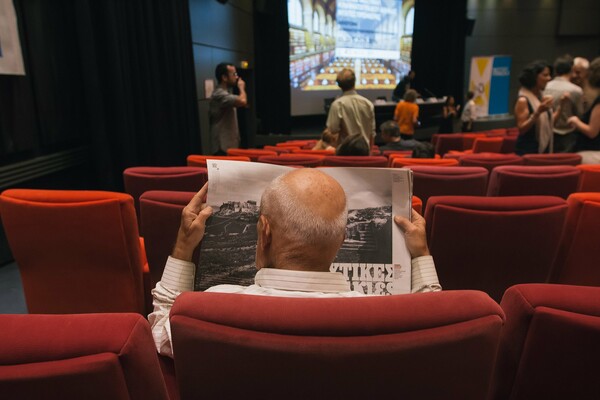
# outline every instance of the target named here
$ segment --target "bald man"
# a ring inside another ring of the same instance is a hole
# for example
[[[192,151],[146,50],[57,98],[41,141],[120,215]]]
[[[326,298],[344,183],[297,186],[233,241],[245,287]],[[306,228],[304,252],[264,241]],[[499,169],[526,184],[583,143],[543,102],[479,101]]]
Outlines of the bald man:
[[[268,185],[261,197],[260,214],[257,227],[256,269],[255,284],[247,287],[235,285],[220,285],[209,288],[207,292],[218,292],[287,297],[348,297],[365,296],[362,292],[351,291],[348,283],[342,273],[334,273],[329,270],[345,238],[347,215],[346,198],[343,189],[335,179],[315,169],[299,169],[280,176]],[[206,221],[212,212],[211,208],[202,202],[207,192],[206,184],[184,209],[174,250],[167,261],[161,280],[152,292],[154,300],[154,312],[148,316],[158,353],[172,357],[171,333],[168,317],[172,304],[181,292],[193,290],[195,266],[192,262],[192,254],[204,235]],[[405,218],[395,215],[394,220],[404,233],[407,245],[412,257],[412,292],[441,291],[432,257],[429,253],[425,236],[425,222],[419,214],[413,211],[412,222]]]
[[[374,106],[368,99],[358,94],[355,88],[356,78],[354,71],[348,68],[344,68],[337,75],[337,83],[343,92],[341,96],[334,101],[331,105],[326,123],[327,128],[333,133],[339,133],[339,143],[347,137],[354,134],[362,134],[371,148],[374,143],[375,131],[375,123]]]

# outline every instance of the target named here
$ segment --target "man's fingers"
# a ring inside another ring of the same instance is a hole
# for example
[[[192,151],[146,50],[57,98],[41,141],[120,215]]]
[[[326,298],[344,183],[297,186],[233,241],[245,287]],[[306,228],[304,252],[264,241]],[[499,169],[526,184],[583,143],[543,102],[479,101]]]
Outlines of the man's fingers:
[[[190,202],[189,201],[188,207],[195,212],[199,212],[206,196],[208,189],[208,182],[203,185],[203,186],[193,197]]]
[[[405,232],[410,228],[411,222],[406,218],[402,216],[397,215],[395,216],[394,217],[394,221],[400,228],[403,232]]]

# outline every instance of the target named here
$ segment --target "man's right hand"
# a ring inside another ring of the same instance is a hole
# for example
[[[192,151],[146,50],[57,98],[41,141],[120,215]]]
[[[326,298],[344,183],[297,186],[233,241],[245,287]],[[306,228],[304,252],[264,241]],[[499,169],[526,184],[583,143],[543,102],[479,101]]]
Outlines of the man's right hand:
[[[237,85],[240,90],[241,91],[245,90],[246,84],[244,80],[240,77],[238,77],[237,84]]]
[[[405,237],[405,241],[412,258],[431,255],[430,254],[427,243],[425,225],[425,219],[417,212],[413,208],[412,213],[412,222],[406,218],[398,215],[394,216],[394,221],[400,228],[403,232]]]
[[[193,252],[203,238],[205,231],[205,225],[208,218],[212,213],[212,208],[203,202],[206,196],[208,189],[208,183],[206,183],[192,199],[188,205],[182,210],[181,221],[176,242],[172,253],[172,257],[186,261],[192,261]]]

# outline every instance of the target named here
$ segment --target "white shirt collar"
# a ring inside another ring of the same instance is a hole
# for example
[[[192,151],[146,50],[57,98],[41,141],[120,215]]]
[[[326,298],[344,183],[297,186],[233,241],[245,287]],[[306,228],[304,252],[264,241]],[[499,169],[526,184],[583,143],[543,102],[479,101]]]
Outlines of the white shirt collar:
[[[294,291],[317,292],[329,293],[350,291],[349,284],[342,273],[324,272],[318,272],[291,270],[286,270],[270,268],[262,268],[256,273],[255,280],[255,284],[261,287],[282,290]]]

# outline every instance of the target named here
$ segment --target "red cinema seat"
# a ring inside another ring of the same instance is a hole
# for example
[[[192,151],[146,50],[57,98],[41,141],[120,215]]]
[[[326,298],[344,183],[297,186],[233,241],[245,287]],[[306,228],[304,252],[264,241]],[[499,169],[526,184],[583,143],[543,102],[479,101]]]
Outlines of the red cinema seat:
[[[248,162],[252,160],[247,156],[224,156],[202,155],[189,155],[187,158],[187,165],[190,166],[201,167],[206,168],[207,164],[206,163],[208,159],[220,160],[239,161],[243,161]]]
[[[413,172],[413,193],[421,198],[426,206],[427,201],[431,196],[450,195],[477,196],[485,196],[488,179],[488,170],[482,167],[462,167],[458,166],[450,167],[424,166],[416,166],[410,166]]]
[[[420,165],[441,166],[439,167],[448,166],[458,166],[458,161],[454,159],[447,159],[425,158],[401,158],[399,157],[397,158],[390,159],[391,163],[391,167],[397,168],[401,168],[415,166]]]
[[[11,250],[21,274],[26,302],[30,313],[138,312],[145,315],[144,294],[149,294],[149,289],[144,292],[144,279],[149,278],[145,253],[139,237],[133,199],[129,194],[99,191],[10,189],[0,194],[0,214]]]
[[[411,157],[412,155],[412,150],[384,150],[382,154],[384,156],[390,158],[391,155],[395,155],[395,156],[399,155],[403,157]]]
[[[576,166],[581,172],[580,178],[577,191],[580,192],[600,192],[600,164],[584,164]]]
[[[249,157],[251,161],[257,161],[258,157],[263,156],[276,156],[277,152],[273,151],[258,149],[247,149],[231,148],[227,150],[227,156],[244,156]]]
[[[527,154],[523,155],[524,163],[526,165],[535,165],[539,166],[550,165],[568,165],[575,166],[581,164],[582,157],[578,154],[574,153],[555,153],[551,154]]]
[[[567,208],[565,200],[557,197],[544,196],[493,197],[456,196],[429,197],[425,213],[430,251],[434,257],[439,279],[444,289],[470,289],[483,290],[498,302],[507,288],[517,283],[538,282],[548,282],[559,243]]]
[[[265,145],[264,147],[263,145],[263,150],[274,151],[278,154],[287,153],[291,153],[291,152],[293,148],[301,148],[299,147],[291,147],[273,146]]]
[[[541,284],[524,284],[514,286],[508,289],[502,298],[501,305],[506,315],[506,323],[502,331],[497,363],[494,375],[492,399],[596,399],[600,393],[599,367],[600,347],[600,288],[563,285]]]
[[[412,196],[412,208],[420,214],[422,215],[423,213],[423,204],[422,200],[418,197],[416,196]]]
[[[375,390],[378,397],[395,398],[401,389],[403,398],[423,398],[425,386],[427,398],[483,399],[487,395],[496,355],[497,343],[504,317],[499,305],[483,293],[475,291],[442,292],[353,298],[295,298],[200,292],[185,292],[177,298],[170,314],[176,369],[182,399],[196,398],[200,392],[206,398],[236,399],[248,397],[249,388],[262,399],[372,399]]]
[[[276,144],[275,146],[280,147],[294,147],[301,148],[310,144],[311,144],[311,141],[307,140],[293,140],[291,141],[281,142]]]
[[[145,191],[154,190],[191,191],[197,192],[208,180],[208,173],[206,168],[185,166],[187,167],[132,167],[124,170],[123,175],[125,192],[129,194],[133,197],[139,225],[141,228],[141,222],[139,209],[139,198]],[[141,232],[143,237],[143,230]]]
[[[140,210],[142,217],[142,229],[147,251],[148,264],[152,280],[152,288],[161,279],[167,257],[171,254],[180,223],[182,210],[192,199],[196,192],[160,191],[148,191],[143,194],[140,199]],[[193,259],[198,260],[198,248]]]
[[[475,153],[482,153],[486,152],[493,153],[500,153],[502,147],[503,141],[503,137],[485,137],[481,138],[476,138],[473,145],[472,152]]]
[[[563,235],[556,261],[554,272],[553,282],[566,284],[600,286],[600,248],[598,239],[600,238],[600,193],[574,193],[567,198],[568,210]]]
[[[463,134],[438,134],[437,139],[435,145],[435,153],[443,157],[449,150],[463,151]]]
[[[99,400],[110,399],[169,400],[148,322],[140,315],[126,313],[55,315],[0,315],[0,340],[2,344],[0,355],[0,391],[2,399],[25,399],[70,400],[86,399]]]
[[[388,159],[384,156],[326,156],[323,161],[323,166],[355,167],[387,167],[388,163]]]
[[[518,137],[516,136],[504,136],[503,139],[502,145],[500,151],[500,153],[507,154],[514,153],[516,149],[516,144]]]
[[[488,153],[480,153],[476,154],[470,154],[460,157],[459,164],[462,166],[478,166],[486,168],[490,171],[495,167],[502,165],[522,165],[524,162],[522,157],[516,155],[510,154]]]
[[[317,167],[323,165],[323,159],[326,157],[321,155],[297,154],[281,154],[278,156],[262,156],[258,158],[258,162],[280,165],[298,166],[309,167]]]
[[[576,167],[564,165],[552,166],[514,166],[499,166],[493,169],[490,175],[490,179],[487,191],[487,196],[510,196],[533,195],[548,195],[561,197],[565,199],[572,193],[576,191],[579,179],[580,172]]]
[[[476,139],[481,138],[486,138],[486,134],[482,132],[478,132],[480,133],[463,133],[462,136],[463,142],[463,146],[462,150],[472,150]]]
[[[315,155],[328,156],[335,155],[335,150],[321,150],[301,149],[293,149],[291,154],[300,154]]]

